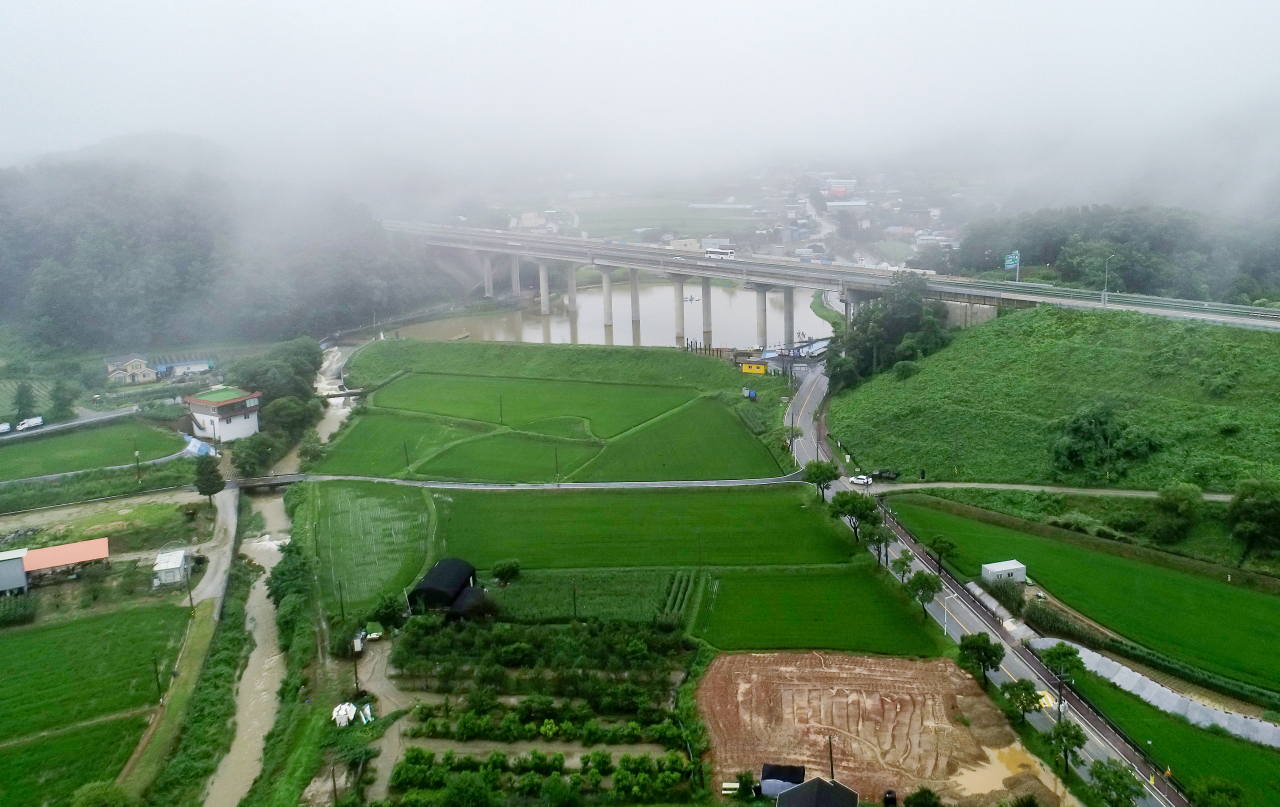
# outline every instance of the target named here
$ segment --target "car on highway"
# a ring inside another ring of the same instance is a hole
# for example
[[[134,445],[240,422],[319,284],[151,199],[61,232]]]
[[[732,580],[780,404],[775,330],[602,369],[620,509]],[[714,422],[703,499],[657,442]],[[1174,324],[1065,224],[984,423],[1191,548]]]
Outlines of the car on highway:
[[[870,486],[873,481],[872,477],[865,475],[859,475],[851,478],[851,484],[865,486]]]
[[[11,430],[11,424],[7,423],[0,423],[0,434],[7,433]]]
[[[40,427],[44,425],[43,417],[39,416],[26,419],[20,422],[17,427],[17,431],[24,431],[28,429]]]

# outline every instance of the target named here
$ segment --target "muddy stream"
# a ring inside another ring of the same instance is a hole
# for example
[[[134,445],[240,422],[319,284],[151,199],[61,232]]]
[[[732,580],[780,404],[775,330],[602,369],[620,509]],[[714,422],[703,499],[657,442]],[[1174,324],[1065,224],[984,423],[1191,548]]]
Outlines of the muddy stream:
[[[278,644],[274,607],[267,596],[266,579],[271,569],[280,559],[279,545],[288,540],[290,525],[284,509],[282,495],[252,497],[252,508],[264,516],[266,528],[261,538],[245,542],[240,550],[267,570],[252,586],[246,609],[246,625],[256,641],[237,687],[236,700],[235,735],[229,750],[209,782],[204,803],[205,807],[235,807],[246,794],[261,770],[265,737],[274,723],[278,708],[277,694],[285,673],[285,661]]]

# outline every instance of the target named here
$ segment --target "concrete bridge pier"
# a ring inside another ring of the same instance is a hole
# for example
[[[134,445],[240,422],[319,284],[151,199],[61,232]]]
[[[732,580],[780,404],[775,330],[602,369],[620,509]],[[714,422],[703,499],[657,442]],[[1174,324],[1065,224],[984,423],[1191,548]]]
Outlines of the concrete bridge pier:
[[[566,267],[567,285],[567,302],[568,310],[572,315],[578,312],[577,302],[577,286],[576,282],[577,266],[571,263]]]
[[[794,309],[794,288],[788,286],[783,288],[784,306],[784,344],[785,348],[790,349],[794,348],[795,344]]]
[[[510,269],[511,277],[511,291],[513,295],[518,297],[520,294],[520,256],[512,254],[511,259],[511,265]]]
[[[639,270],[634,268],[629,270],[630,291],[631,301],[631,318],[633,323],[639,323],[640,319],[639,290]],[[638,324],[635,330],[638,335]]]
[[[685,315],[684,282],[687,276],[674,274],[670,275],[673,285],[675,309],[674,315],[675,329],[675,345],[683,348],[685,341]]]
[[[492,256],[487,253],[483,256],[484,284],[484,298],[492,298],[494,295],[493,269],[492,262]]]
[[[710,346],[712,342],[712,335],[711,294],[711,278],[705,276],[701,278],[701,286],[702,290],[701,295],[703,331],[703,341],[705,345]]]
[[[757,298],[756,302],[757,324],[757,342],[761,348],[767,347],[767,294],[769,287],[758,283],[755,288]]]
[[[606,328],[612,328],[613,324],[612,287],[612,280],[610,271],[606,268],[601,270],[603,302],[603,323]],[[611,339],[611,331],[607,333]]]
[[[550,312],[549,297],[549,285],[548,268],[546,262],[539,262],[538,266],[540,297],[540,312],[543,317],[549,316]]]

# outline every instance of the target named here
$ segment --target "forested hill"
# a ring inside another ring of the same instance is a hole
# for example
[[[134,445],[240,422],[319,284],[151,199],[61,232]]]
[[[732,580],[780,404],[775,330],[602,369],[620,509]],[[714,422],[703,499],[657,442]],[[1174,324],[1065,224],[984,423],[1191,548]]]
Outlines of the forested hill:
[[[37,346],[56,348],[101,348],[124,351],[226,339],[278,339],[306,332],[317,336],[417,308],[454,291],[440,275],[421,272],[421,263],[399,253],[366,209],[341,194],[249,185],[198,173],[133,163],[73,161],[0,171],[0,326]]]
[[[967,226],[955,264],[961,273],[1003,277],[1004,257],[1018,249],[1024,269],[1020,279],[1097,289],[1103,288],[1107,256],[1112,256],[1108,288],[1117,291],[1246,304],[1270,305],[1280,301],[1280,223],[1219,218],[1179,208],[1091,206],[1033,211],[1019,216],[976,220]]]

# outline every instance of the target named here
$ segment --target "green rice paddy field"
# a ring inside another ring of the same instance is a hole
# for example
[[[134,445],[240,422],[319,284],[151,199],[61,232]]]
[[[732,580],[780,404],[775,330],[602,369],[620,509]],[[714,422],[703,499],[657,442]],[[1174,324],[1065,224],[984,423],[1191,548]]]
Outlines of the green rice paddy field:
[[[676,572],[646,569],[608,570],[540,570],[524,570],[518,578],[505,587],[499,587],[486,581],[490,596],[511,616],[518,619],[540,620],[569,619],[576,613],[579,618],[617,619],[642,622],[651,619],[665,607]],[[683,570],[686,578],[690,572]]]
[[[1197,728],[1184,719],[1167,714],[1105,680],[1093,675],[1086,675],[1075,684],[1095,707],[1099,708],[1162,765],[1172,770],[1175,777],[1186,786],[1205,778],[1225,778],[1239,785],[1245,792],[1244,805],[1280,805],[1280,752],[1214,731]]]
[[[981,564],[1015,558],[1026,564],[1029,575],[1069,606],[1113,630],[1145,646],[1213,672],[1275,690],[1280,689],[1280,654],[1260,652],[1259,648],[1280,647],[1280,598],[1207,578],[973,520],[929,507],[931,497],[904,495],[891,497],[890,504],[903,523],[926,543],[936,536],[948,536],[960,549],[948,561],[961,575],[979,577]]]
[[[189,614],[187,609],[168,605],[147,605],[50,625],[0,630],[0,712],[6,716],[0,727],[0,742],[108,715],[156,704],[157,697],[151,656],[158,655],[161,671],[172,667],[180,648]]]
[[[495,560],[518,557],[526,568],[567,568],[840,563],[850,558],[851,546],[848,530],[829,516],[806,486],[796,485],[766,487],[524,491],[437,490],[434,497],[440,520],[439,542],[443,552],[466,558],[478,568],[489,568]]]
[[[185,442],[181,435],[132,422],[124,423],[4,443],[0,445],[0,481],[80,471],[133,463],[135,449],[139,451],[141,460],[146,461],[168,456],[182,450]]]
[[[696,634],[723,650],[808,649],[844,650],[902,656],[933,657],[941,654],[945,646],[941,631],[928,621],[920,608],[899,592],[870,554],[862,553],[851,564],[834,568],[723,572],[716,575],[697,618]]]
[[[89,782],[114,779],[124,767],[147,726],[147,716],[139,715],[94,724],[11,745],[0,750],[0,803],[8,807],[41,807],[66,804],[76,789]]]

